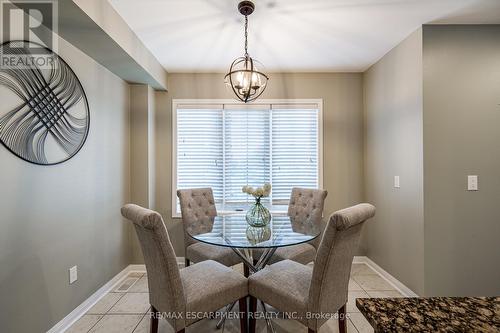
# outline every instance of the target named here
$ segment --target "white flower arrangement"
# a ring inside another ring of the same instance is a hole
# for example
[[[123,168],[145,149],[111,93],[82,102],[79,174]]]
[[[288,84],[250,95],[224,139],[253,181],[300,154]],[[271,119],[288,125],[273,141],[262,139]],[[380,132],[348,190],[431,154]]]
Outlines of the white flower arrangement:
[[[253,196],[258,199],[262,198],[263,197],[267,197],[270,195],[272,187],[271,184],[267,183],[260,187],[255,189],[252,187],[247,185],[242,187],[242,192]]]

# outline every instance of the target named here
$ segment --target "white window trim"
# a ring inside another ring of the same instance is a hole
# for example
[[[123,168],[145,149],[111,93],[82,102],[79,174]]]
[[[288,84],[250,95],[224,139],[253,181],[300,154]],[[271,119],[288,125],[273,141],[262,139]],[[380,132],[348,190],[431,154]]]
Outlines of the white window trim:
[[[178,105],[188,105],[227,104],[252,105],[287,104],[318,104],[318,167],[319,187],[323,188],[323,133],[323,99],[259,99],[258,101],[247,104],[230,99],[172,99],[172,146],[171,150],[172,162],[172,169],[171,179],[172,191],[171,206],[173,218],[180,218],[181,214],[176,212],[177,204],[177,131],[177,109]],[[229,211],[222,210],[217,212],[220,215],[241,214],[241,212]],[[274,215],[286,215],[287,211],[277,210],[271,210]]]

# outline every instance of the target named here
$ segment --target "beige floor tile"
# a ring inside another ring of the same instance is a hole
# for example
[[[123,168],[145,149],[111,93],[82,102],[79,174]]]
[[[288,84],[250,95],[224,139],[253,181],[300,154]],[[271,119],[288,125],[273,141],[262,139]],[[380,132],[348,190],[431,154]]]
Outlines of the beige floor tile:
[[[299,322],[295,320],[287,319],[273,319],[272,322],[276,332],[278,333],[293,332],[307,332],[307,328],[302,324]],[[268,331],[264,320],[261,320],[261,332],[263,333],[267,333]]]
[[[351,278],[349,281],[348,290],[349,291],[363,291],[363,287],[362,289],[361,286]]]
[[[364,291],[349,291],[348,293],[347,312],[359,312],[359,311],[356,306],[355,301],[356,298],[369,298],[369,294],[368,294]]]
[[[369,323],[364,317],[361,313],[351,313],[350,315],[350,319],[356,328],[359,333],[370,333],[374,332],[373,328],[372,327]]]
[[[395,290],[387,290],[383,291],[367,291],[368,295],[372,298],[387,298],[404,297],[402,294]]]
[[[150,306],[149,301],[149,293],[126,293],[109,311],[110,314],[145,314],[148,310]]]
[[[351,278],[366,291],[383,290],[395,290],[386,280],[381,277],[377,275],[356,275]]]
[[[142,317],[141,315],[106,315],[91,329],[90,333],[132,333],[136,327],[139,323]]]
[[[66,333],[87,333],[102,317],[102,315],[85,315],[78,319],[67,331],[66,329]]]
[[[351,275],[378,275],[375,271],[371,269],[368,265],[364,264],[352,264],[351,273]]]
[[[141,277],[129,290],[128,292],[137,292],[148,293],[149,291],[148,286],[148,282],[147,277]]]
[[[108,293],[91,308],[87,313],[88,314],[104,314],[108,312],[118,301],[121,298],[126,294],[122,293]]]
[[[339,332],[338,325],[338,319],[337,319],[331,318],[333,319],[328,320],[324,325],[320,327],[319,333],[337,333]],[[350,333],[357,333],[358,331],[350,320],[348,320],[347,323],[347,332]]]

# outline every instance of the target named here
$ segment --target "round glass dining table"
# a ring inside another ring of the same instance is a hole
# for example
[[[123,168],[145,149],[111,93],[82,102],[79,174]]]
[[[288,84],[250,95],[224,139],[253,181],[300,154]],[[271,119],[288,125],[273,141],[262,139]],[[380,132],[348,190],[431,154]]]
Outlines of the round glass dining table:
[[[308,225],[306,221],[299,221],[287,216],[273,216],[269,224],[264,227],[253,227],[247,224],[246,219],[244,215],[215,216],[210,232],[195,234],[187,233],[194,239],[201,242],[217,246],[229,247],[241,258],[243,262],[252,272],[256,272],[263,268],[268,263],[272,256],[278,248],[283,247],[296,245],[310,241],[316,238],[320,233],[319,229],[312,225]]]
[[[216,246],[229,247],[238,255],[250,271],[254,273],[264,268],[278,248],[283,247],[296,245],[311,241],[317,237],[321,232],[317,227],[305,221],[301,221],[287,216],[273,216],[269,224],[264,227],[253,227],[247,224],[245,215],[227,215],[215,217],[211,226],[211,230],[207,232],[195,234],[188,232],[189,236],[198,241]],[[274,333],[275,331],[270,319],[266,316],[266,323],[270,330]],[[217,324],[217,329],[222,326],[227,316],[223,316]],[[231,311],[235,304],[235,302],[227,307],[226,312]],[[264,312],[266,312],[266,307],[264,302],[260,301]]]

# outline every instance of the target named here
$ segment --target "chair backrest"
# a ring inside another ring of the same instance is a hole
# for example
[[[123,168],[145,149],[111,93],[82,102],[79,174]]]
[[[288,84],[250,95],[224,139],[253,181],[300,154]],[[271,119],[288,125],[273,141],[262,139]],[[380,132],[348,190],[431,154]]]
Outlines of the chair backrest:
[[[290,218],[293,230],[296,232],[307,234],[321,232],[321,224],[325,198],[327,197],[328,191],[321,189],[293,188],[291,194],[288,209],[288,215]]]
[[[194,235],[209,232],[213,229],[214,218],[217,214],[212,188],[195,188],[193,189],[187,189],[177,190],[177,195],[179,199],[185,237],[185,247],[194,243],[197,242],[190,237],[188,234],[189,233]]]
[[[326,227],[320,244],[317,253],[313,269],[313,273],[309,293],[309,311],[313,313],[335,313],[347,302],[348,286],[352,261],[359,242],[360,235],[362,227],[365,221],[375,215],[375,207],[367,203],[363,203],[344,209],[338,211],[332,214]],[[314,323],[309,323],[314,327],[318,327],[323,323],[321,319]]]
[[[133,204],[126,204],[121,210],[123,216],[133,222],[136,232],[138,236],[144,257],[147,273],[149,289],[150,304],[154,306],[159,312],[180,312],[184,313],[186,309],[185,297],[175,253],[170,240],[163,220],[159,213]]]

